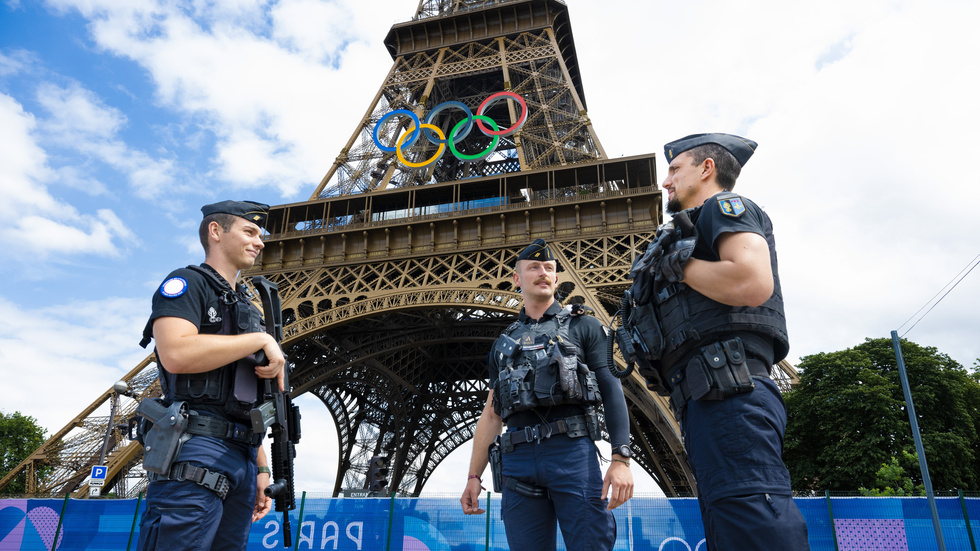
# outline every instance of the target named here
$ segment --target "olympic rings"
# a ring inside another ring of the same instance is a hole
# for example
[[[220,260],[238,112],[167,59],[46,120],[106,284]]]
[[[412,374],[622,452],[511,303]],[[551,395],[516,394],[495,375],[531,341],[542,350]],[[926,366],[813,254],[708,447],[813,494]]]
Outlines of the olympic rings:
[[[501,136],[508,136],[515,133],[526,123],[529,113],[527,103],[520,95],[509,91],[501,91],[488,96],[479,106],[475,115],[464,103],[457,101],[449,101],[438,104],[422,120],[415,112],[405,109],[394,110],[384,115],[377,123],[373,131],[373,138],[376,145],[382,152],[395,153],[402,164],[411,168],[421,168],[437,162],[445,152],[447,143],[452,154],[461,161],[476,161],[484,159],[494,152]],[[520,116],[515,124],[501,131],[496,122],[490,117],[485,115],[486,111],[496,103],[505,99],[517,100],[521,108]],[[481,133],[492,138],[492,142],[484,151],[471,155],[465,154],[456,149],[456,144],[468,136],[474,125],[474,120]],[[396,117],[408,117],[411,121],[407,131],[397,139],[394,147],[384,145],[379,138],[379,133],[383,125],[389,120]],[[403,151],[413,145],[420,135],[425,137],[430,143],[439,146],[437,152],[427,160],[419,163],[410,162],[405,157]],[[447,139],[443,131],[432,122],[436,116],[446,109],[457,109],[463,112],[466,117],[457,123],[449,133],[450,139]],[[484,123],[490,124],[492,130],[488,129]]]

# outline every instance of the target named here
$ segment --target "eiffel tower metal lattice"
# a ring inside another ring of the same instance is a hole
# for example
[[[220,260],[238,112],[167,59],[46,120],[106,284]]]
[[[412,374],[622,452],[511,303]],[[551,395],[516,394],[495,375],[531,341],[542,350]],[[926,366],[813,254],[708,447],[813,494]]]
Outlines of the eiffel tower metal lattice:
[[[663,216],[653,154],[608,160],[588,117],[566,4],[558,0],[421,0],[411,21],[393,26],[384,41],[394,62],[361,122],[308,201],[274,207],[269,216],[266,247],[247,276],[262,275],[278,283],[284,311],[284,347],[292,364],[293,397],[310,392],[321,400],[337,423],[340,462],[333,492],[367,489],[368,461],[381,454],[390,460],[390,490],[417,496],[439,463],[471,438],[488,391],[485,358],[492,342],[517,314],[522,301],[510,278],[517,251],[537,237],[548,239],[563,268],[560,291],[565,302],[585,303],[606,325],[612,325],[632,262],[653,236]],[[132,414],[136,401],[126,399],[120,408],[108,407],[119,397],[110,389],[0,482],[1,488],[20,473],[27,473],[29,493],[87,495],[87,476],[107,441],[109,473],[104,489],[131,495],[146,486],[141,474],[141,448],[111,428]],[[636,373],[624,381],[636,464],[650,474],[668,496],[691,495],[695,490],[675,421],[664,399],[647,392]],[[151,356],[126,376],[136,396],[157,394],[155,359]],[[786,387],[798,379],[794,368],[783,362],[776,377]],[[466,123],[466,110],[494,120],[477,119],[484,126]],[[454,145],[440,148],[439,131]]]

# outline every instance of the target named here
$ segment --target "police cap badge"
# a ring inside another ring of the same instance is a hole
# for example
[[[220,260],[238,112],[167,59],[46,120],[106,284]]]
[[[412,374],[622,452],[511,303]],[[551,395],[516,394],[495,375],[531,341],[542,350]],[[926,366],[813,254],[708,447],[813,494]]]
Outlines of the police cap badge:
[[[518,261],[523,260],[546,261],[556,261],[556,260],[546,242],[542,239],[537,239],[522,250],[517,259]]]
[[[201,209],[204,217],[212,214],[223,213],[239,216],[264,228],[270,208],[269,205],[250,201],[234,201],[229,200],[203,206]]]
[[[705,133],[690,135],[666,144],[664,148],[665,156],[669,164],[677,156],[686,151],[705,144],[717,144],[731,153],[735,158],[740,166],[744,166],[759,145],[751,140],[730,134],[718,133]]]

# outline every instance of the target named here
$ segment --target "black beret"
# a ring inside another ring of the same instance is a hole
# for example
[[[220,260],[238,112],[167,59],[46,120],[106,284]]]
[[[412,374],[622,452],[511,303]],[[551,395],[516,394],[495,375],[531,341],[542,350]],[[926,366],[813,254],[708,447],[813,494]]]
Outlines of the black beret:
[[[523,260],[546,261],[556,261],[556,260],[546,242],[542,239],[537,239],[522,250],[517,259],[518,261]]]
[[[705,133],[690,135],[666,144],[663,149],[668,163],[672,162],[676,156],[695,147],[707,144],[715,144],[719,145],[731,153],[740,165],[744,166],[759,144],[751,140],[730,134],[718,133]]]
[[[203,206],[201,209],[204,217],[218,213],[223,213],[238,216],[256,224],[260,227],[264,228],[270,207],[265,204],[249,201],[234,201],[229,200]]]

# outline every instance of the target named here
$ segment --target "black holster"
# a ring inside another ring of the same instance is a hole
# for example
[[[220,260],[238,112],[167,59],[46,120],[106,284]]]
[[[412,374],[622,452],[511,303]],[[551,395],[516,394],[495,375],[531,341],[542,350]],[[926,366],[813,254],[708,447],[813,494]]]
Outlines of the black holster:
[[[503,486],[502,463],[502,458],[500,440],[498,435],[492,444],[488,448],[489,465],[491,470],[492,486],[494,492],[498,493],[502,492]]]
[[[191,436],[187,431],[189,412],[186,402],[175,402],[168,407],[158,397],[141,400],[136,412],[140,417],[137,428],[138,439],[144,447],[143,462],[144,469],[152,473],[167,475],[182,446]]]

